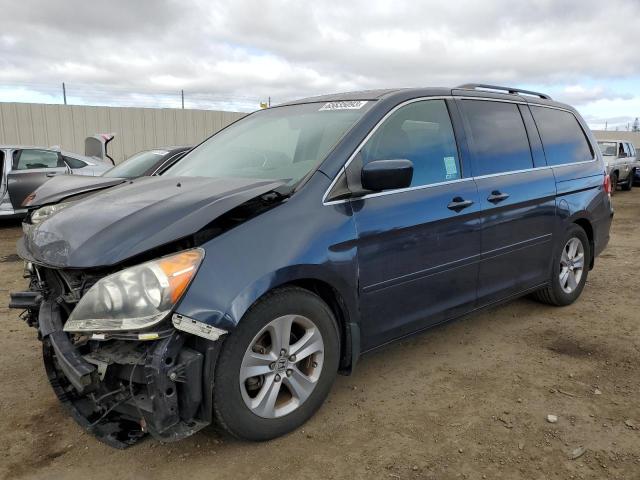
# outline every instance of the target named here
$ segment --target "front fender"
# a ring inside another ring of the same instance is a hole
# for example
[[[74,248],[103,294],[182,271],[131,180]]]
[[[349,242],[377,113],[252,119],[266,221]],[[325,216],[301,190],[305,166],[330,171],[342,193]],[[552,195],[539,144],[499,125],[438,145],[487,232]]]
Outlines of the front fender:
[[[325,176],[317,173],[303,189],[285,202],[241,224],[202,245],[205,251],[204,260],[191,286],[176,309],[177,313],[225,330],[233,330],[251,305],[268,291],[288,283],[311,280],[327,284],[341,296],[351,323],[358,320],[358,276],[356,234],[350,203],[328,206],[322,205],[321,198],[329,183]]]
[[[321,266],[317,265],[298,265],[284,268],[264,276],[244,289],[231,303],[226,319],[236,325],[251,306],[260,298],[268,292],[274,289],[288,284],[299,283],[307,281],[320,282],[332,288],[337,293],[347,309],[346,313],[351,322],[356,323],[358,318],[357,299],[354,294],[355,290],[346,285],[343,279],[337,278]]]

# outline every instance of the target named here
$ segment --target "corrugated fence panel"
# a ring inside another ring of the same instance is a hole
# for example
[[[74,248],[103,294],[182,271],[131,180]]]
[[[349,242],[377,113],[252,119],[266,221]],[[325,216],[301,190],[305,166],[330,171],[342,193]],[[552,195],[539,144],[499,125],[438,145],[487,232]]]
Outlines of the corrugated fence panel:
[[[116,133],[116,139],[111,142],[109,153],[118,163],[141,150],[174,145],[195,145],[222,128],[245,115],[245,113],[201,110],[159,109],[32,104],[23,103],[0,103],[0,144],[12,144],[33,145],[47,147],[57,145],[66,150],[84,154],[84,138],[97,133]]]

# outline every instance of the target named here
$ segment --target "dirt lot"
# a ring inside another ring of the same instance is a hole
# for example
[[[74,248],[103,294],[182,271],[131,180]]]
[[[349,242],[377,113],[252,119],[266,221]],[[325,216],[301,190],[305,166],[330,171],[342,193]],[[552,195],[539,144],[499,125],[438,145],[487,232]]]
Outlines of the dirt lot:
[[[109,448],[83,432],[61,408],[46,380],[34,331],[20,321],[16,312],[6,309],[9,291],[23,288],[22,265],[12,253],[20,231],[17,224],[0,228],[0,320],[5,328],[0,340],[0,476],[7,478],[119,478],[188,478],[303,479],[307,478],[446,479],[640,478],[640,286],[640,187],[630,193],[618,192],[614,199],[616,213],[611,243],[592,271],[582,297],[575,305],[560,309],[540,305],[526,299],[436,329],[363,358],[353,377],[339,377],[325,406],[305,427],[281,439],[259,445],[223,439],[210,429],[178,444],[162,444],[151,439],[123,452]],[[578,459],[568,458],[581,446],[587,451]],[[558,415],[555,425],[546,420],[547,414]]]

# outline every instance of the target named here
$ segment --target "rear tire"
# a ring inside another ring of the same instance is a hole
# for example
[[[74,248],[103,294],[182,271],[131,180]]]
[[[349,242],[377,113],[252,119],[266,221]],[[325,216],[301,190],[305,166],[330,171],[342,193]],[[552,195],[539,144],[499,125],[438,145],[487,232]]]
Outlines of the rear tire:
[[[614,196],[615,193],[617,188],[618,181],[618,177],[616,173],[612,173],[610,176],[611,188],[611,196]]]
[[[288,433],[306,422],[322,405],[336,376],[339,362],[340,344],[338,327],[332,311],[321,298],[309,291],[298,287],[285,287],[269,293],[250,308],[224,342],[216,365],[213,407],[217,424],[227,433],[239,439],[258,441],[268,440]]]
[[[590,244],[586,232],[579,226],[574,224],[567,229],[560,246],[554,254],[553,266],[550,281],[548,286],[534,293],[533,297],[540,302],[556,306],[565,306],[574,302],[581,294],[587,279],[591,256]]]
[[[626,183],[622,186],[622,190],[625,191],[630,191],[633,187],[635,172],[631,171],[628,176]]]

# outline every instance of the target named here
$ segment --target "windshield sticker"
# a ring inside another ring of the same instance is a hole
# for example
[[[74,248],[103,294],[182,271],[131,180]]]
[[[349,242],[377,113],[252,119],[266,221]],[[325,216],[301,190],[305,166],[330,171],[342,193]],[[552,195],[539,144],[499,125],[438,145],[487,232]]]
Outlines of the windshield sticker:
[[[337,102],[330,102],[323,105],[319,110],[320,111],[345,110],[356,110],[362,108],[368,101],[339,101]]]
[[[448,157],[444,157],[444,161],[446,173],[446,179],[456,178],[457,176],[457,167],[455,157],[450,156]]]

